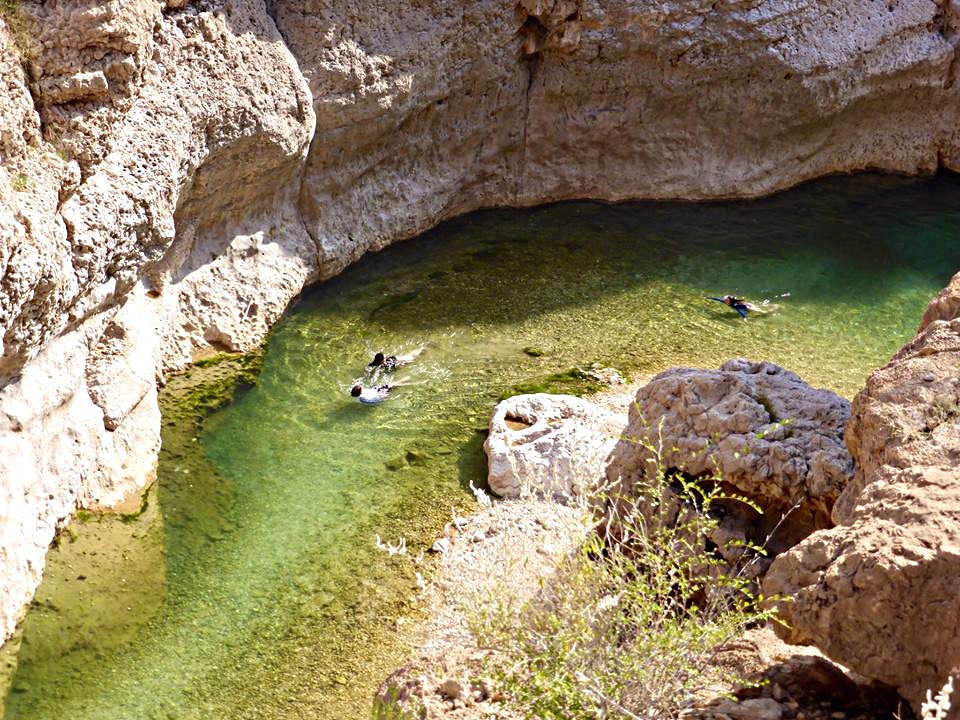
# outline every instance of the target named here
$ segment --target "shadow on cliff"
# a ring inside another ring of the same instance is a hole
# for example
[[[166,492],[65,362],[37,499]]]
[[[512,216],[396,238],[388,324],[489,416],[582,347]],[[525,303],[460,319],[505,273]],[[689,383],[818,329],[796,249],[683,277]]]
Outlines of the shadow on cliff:
[[[453,219],[417,238],[364,257],[341,276],[310,289],[299,302],[302,309],[350,301],[349,309],[364,320],[412,336],[453,323],[510,325],[564,308],[593,305],[600,299],[650,286],[650,303],[658,302],[658,288],[680,287],[695,304],[702,294],[733,292],[757,302],[786,292],[810,305],[860,305],[884,298],[891,289],[878,280],[892,269],[930,276],[937,285],[949,279],[946,269],[960,267],[960,248],[943,233],[925,233],[921,230],[932,216],[960,218],[960,178],[945,174],[931,178],[907,179],[868,175],[820,180],[768,198],[750,201],[695,203],[626,203],[614,205],[578,201],[530,209],[491,209]],[[717,320],[716,309],[706,304],[698,315]]]

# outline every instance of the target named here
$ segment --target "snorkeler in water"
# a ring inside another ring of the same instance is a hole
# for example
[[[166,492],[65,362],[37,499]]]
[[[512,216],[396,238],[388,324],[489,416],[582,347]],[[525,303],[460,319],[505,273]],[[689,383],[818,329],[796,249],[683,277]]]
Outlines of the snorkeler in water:
[[[379,403],[387,399],[391,390],[389,385],[384,384],[376,387],[365,388],[360,385],[353,386],[350,394],[361,403],[366,404],[374,404]]]
[[[398,360],[396,356],[385,356],[383,352],[377,352],[374,356],[372,361],[368,364],[367,368],[371,370],[381,369],[392,370],[396,368],[398,363]]]
[[[399,367],[407,364],[417,358],[424,351],[424,346],[421,345],[409,353],[402,355],[395,355],[387,356],[382,352],[378,351],[374,356],[372,360],[367,366],[367,372],[375,372],[379,370],[392,371]]]
[[[706,296],[704,298],[716,301],[721,302],[735,310],[745,322],[747,319],[747,313],[751,308],[744,300],[728,294],[721,298]]]

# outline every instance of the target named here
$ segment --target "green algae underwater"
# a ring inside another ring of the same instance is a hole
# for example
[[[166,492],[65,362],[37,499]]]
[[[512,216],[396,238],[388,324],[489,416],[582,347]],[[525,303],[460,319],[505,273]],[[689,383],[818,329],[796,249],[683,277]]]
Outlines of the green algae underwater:
[[[496,400],[518,390],[549,389],[580,392],[595,389],[581,370],[595,361],[641,378],[675,365],[713,366],[739,355],[781,363],[815,385],[852,397],[868,374],[914,334],[924,306],[960,266],[960,180],[950,175],[914,180],[864,176],[823,180],[763,200],[722,203],[569,203],[527,210],[487,210],[451,221],[424,235],[370,256],[303,296],[273,331],[262,356],[204,364],[173,380],[162,393],[164,428],[158,481],[136,516],[80,515],[50,551],[45,579],[17,637],[0,652],[0,683],[7,681],[4,718],[38,720],[49,718],[367,718],[375,686],[407,657],[418,612],[415,569],[409,556],[389,556],[375,549],[375,536],[394,542],[403,535],[413,555],[433,542],[453,504],[462,515],[474,507],[467,485],[484,480],[483,429]],[[423,346],[423,355],[392,377],[405,383],[379,406],[360,406],[348,396],[375,351],[404,352]],[[761,308],[747,323],[721,304],[703,298],[727,293],[744,296]]]

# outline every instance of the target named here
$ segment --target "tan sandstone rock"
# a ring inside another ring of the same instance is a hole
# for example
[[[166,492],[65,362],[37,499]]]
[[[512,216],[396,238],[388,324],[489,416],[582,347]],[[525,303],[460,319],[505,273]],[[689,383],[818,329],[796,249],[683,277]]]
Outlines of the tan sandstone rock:
[[[774,364],[731,359],[717,371],[681,368],[665,371],[639,390],[630,411],[630,421],[607,469],[608,482],[617,484],[627,493],[649,473],[658,448],[662,470],[678,469],[691,476],[710,476],[717,473],[734,492],[748,497],[764,510],[763,516],[739,503],[733,504],[717,529],[723,546],[734,540],[764,544],[771,554],[782,552],[815,530],[831,526],[830,511],[853,472],[852,461],[842,441],[842,431],[849,415],[849,403],[830,391],[811,388],[796,375]]]
[[[934,320],[949,320],[960,317],[960,273],[956,273],[951,280],[947,287],[942,290],[932,299],[922,317],[918,333],[923,332]]]
[[[538,393],[511,397],[499,403],[492,414],[489,424],[489,435],[483,446],[488,458],[488,483],[491,490],[501,497],[537,496],[566,502],[587,495],[601,484],[608,459],[626,424],[626,416],[600,407],[593,403],[573,396]]]
[[[316,251],[296,212],[298,181],[314,123],[306,85],[261,2],[241,0],[162,16],[158,2],[83,3],[20,3],[22,29],[40,47],[24,48],[0,25],[0,71],[10,102],[0,103],[4,131],[0,136],[0,324],[4,329],[0,359],[0,577],[0,637],[8,636],[39,580],[45,552],[56,530],[76,507],[117,507],[152,481],[160,438],[156,380],[164,368],[184,365],[198,347],[247,348],[259,340],[316,268]]]
[[[857,463],[856,475],[834,508],[838,527],[815,534],[773,563],[764,584],[765,593],[785,595],[790,601],[780,604],[780,612],[790,627],[777,630],[790,641],[816,644],[826,654],[862,674],[896,687],[918,710],[926,689],[938,690],[949,675],[960,672],[960,430],[960,318],[956,318],[956,277],[949,292],[934,298],[917,338],[900,350],[888,365],[874,372],[855,399],[845,439]]]

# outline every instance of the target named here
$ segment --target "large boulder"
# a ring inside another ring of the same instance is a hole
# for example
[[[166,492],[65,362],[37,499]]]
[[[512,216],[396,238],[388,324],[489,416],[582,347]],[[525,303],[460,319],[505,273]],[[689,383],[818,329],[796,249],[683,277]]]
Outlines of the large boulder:
[[[960,276],[956,276],[947,292],[936,297],[924,317],[921,332],[884,367],[872,373],[864,390],[855,398],[845,439],[857,463],[856,475],[833,509],[838,527],[815,534],[773,563],[764,583],[765,594],[786,596],[779,612],[788,624],[777,631],[792,642],[816,644],[827,655],[865,675],[894,686],[918,709],[926,690],[942,687],[948,675],[960,673],[960,340]]]
[[[538,393],[511,397],[498,404],[489,422],[489,435],[484,445],[488,460],[488,483],[491,490],[501,497],[517,497],[528,494],[568,501],[589,492],[601,483],[607,461],[626,423],[626,416],[573,396]]]
[[[830,511],[853,472],[852,462],[841,438],[849,413],[849,403],[830,391],[811,388],[795,374],[773,364],[739,359],[726,362],[717,370],[674,368],[658,375],[638,392],[624,437],[615,450],[607,475],[609,483],[618,483],[623,493],[632,494],[651,470],[678,471],[697,478],[718,475],[731,492],[748,498],[763,510],[762,516],[741,503],[732,503],[718,530],[723,539],[763,543],[770,554],[781,552],[819,528],[831,526]]]

